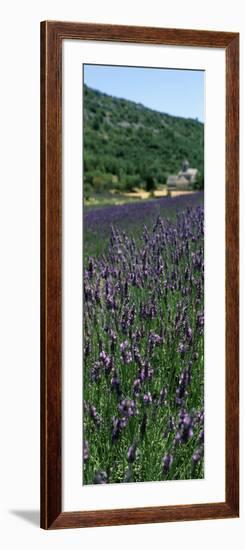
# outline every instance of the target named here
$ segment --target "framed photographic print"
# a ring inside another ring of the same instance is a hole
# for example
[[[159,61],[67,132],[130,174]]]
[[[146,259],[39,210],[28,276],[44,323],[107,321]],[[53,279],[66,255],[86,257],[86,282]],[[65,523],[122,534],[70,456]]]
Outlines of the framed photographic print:
[[[41,23],[41,528],[48,529],[237,517],[239,513],[239,137],[239,34],[235,33],[45,21]]]

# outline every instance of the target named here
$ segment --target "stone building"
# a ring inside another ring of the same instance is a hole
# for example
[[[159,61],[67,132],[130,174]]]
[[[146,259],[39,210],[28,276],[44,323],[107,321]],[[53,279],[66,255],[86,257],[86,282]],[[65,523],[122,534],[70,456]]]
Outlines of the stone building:
[[[193,184],[196,182],[198,171],[196,168],[191,168],[190,169],[188,160],[184,160],[182,164],[182,169],[175,175],[169,175],[167,179],[167,186],[169,190],[181,190],[179,189],[185,190],[189,190],[193,189]]]

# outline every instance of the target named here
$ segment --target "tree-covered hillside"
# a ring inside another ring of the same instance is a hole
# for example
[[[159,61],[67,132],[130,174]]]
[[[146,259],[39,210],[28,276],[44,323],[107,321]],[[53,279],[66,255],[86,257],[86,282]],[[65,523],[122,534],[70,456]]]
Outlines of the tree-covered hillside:
[[[121,190],[130,190],[136,187],[152,187],[166,182],[168,175],[179,171],[182,161],[187,158],[190,162],[190,166],[198,168],[200,176],[198,185],[202,185],[204,160],[204,124],[196,120],[177,117],[155,111],[128,100],[116,98],[92,89],[84,84],[84,176],[85,194],[96,192],[113,188]]]

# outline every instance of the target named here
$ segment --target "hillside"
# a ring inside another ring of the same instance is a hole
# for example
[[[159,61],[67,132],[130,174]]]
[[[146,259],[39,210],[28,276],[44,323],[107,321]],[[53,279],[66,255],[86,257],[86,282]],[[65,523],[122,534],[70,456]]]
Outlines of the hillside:
[[[203,179],[204,151],[204,124],[196,120],[177,117],[155,111],[145,107],[141,104],[123,99],[119,99],[92,89],[85,85],[84,90],[84,182],[86,194],[114,188],[121,190],[130,190],[136,187],[144,187],[154,182],[154,185],[165,183],[168,174],[178,172],[183,159],[187,158],[192,166],[198,169]]]

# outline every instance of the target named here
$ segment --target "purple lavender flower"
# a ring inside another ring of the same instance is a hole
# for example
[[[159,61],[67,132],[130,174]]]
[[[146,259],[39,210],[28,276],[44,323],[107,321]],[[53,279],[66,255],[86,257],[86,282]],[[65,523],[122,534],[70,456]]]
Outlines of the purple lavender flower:
[[[128,340],[127,340],[120,344],[121,358],[121,359],[124,364],[128,364],[132,362],[132,354],[130,350],[128,349],[129,345],[129,344]]]
[[[161,389],[159,397],[157,404],[160,406],[165,405],[166,403],[167,392],[167,388],[165,387]]]
[[[95,406],[91,405],[90,406],[90,416],[94,423],[97,428],[99,428],[101,423],[101,418],[100,416],[96,410]]]
[[[102,471],[97,471],[99,472],[96,472],[93,483],[96,484],[104,484],[108,483],[108,478],[106,472]]]
[[[111,381],[111,385],[115,392],[117,397],[120,398],[122,393],[121,388],[121,386],[119,376],[117,372],[115,370],[114,372]]]
[[[201,448],[197,448],[195,452],[193,453],[192,458],[193,465],[194,465],[198,464],[201,460],[203,454],[203,450]]]
[[[112,359],[103,349],[100,353],[99,357],[101,362],[105,369],[106,374],[109,374],[112,368]]]
[[[132,349],[133,353],[133,356],[134,360],[138,366],[142,366],[143,365],[142,360],[138,347],[134,344]]]
[[[143,399],[143,403],[146,405],[151,405],[152,403],[152,396],[150,392],[146,392],[148,393],[144,394]]]
[[[152,331],[151,330],[148,339],[148,349],[150,354],[151,354],[155,346],[159,346],[162,344],[163,340],[163,338],[157,334]]]
[[[113,355],[115,351],[116,347],[117,337],[116,333],[111,329],[109,331],[109,335],[111,350],[111,354]]]
[[[85,463],[86,463],[89,457],[89,448],[88,441],[86,440],[84,440],[83,445],[83,459]]]
[[[202,445],[204,442],[204,431],[203,429],[200,433],[198,440]]]
[[[181,411],[180,416],[179,428],[178,430],[175,437],[175,443],[179,443],[183,444],[188,442],[187,441],[193,436],[193,417],[187,413]]]
[[[115,296],[112,294],[108,293],[106,297],[106,305],[108,310],[115,311],[116,309],[116,305]]]
[[[136,404],[134,400],[127,399],[123,399],[118,406],[118,409],[122,416],[128,417],[133,416],[137,414]]]
[[[163,433],[163,438],[167,438],[169,434],[173,432],[175,428],[175,423],[173,417],[169,417],[168,421],[167,422],[166,430]]]
[[[173,456],[171,454],[167,453],[168,454],[165,454],[162,460],[163,473],[166,474],[168,473],[170,469],[173,462]]]
[[[191,327],[186,324],[185,333],[186,338],[189,343],[191,343],[192,342],[193,334]]]
[[[203,331],[204,327],[204,314],[203,312],[199,312],[197,315],[197,325],[200,331]]]
[[[129,463],[133,463],[135,461],[136,457],[136,449],[137,447],[135,441],[129,448],[127,454],[127,459]]]
[[[141,379],[137,378],[138,379],[134,380],[133,385],[133,393],[135,397],[138,397],[140,395],[141,389]]]
[[[186,353],[187,349],[183,342],[180,342],[177,350],[181,357],[184,357],[185,353]]]
[[[85,357],[89,355],[90,354],[92,350],[91,341],[89,340],[85,340],[84,353]]]
[[[183,398],[187,396],[187,391],[189,384],[190,386],[191,378],[191,365],[189,365],[189,367],[184,369],[181,373],[179,378],[179,382],[178,386],[176,390],[176,404],[181,405],[183,404]]]
[[[202,409],[196,412],[196,421],[201,425],[205,424],[204,423],[204,410]]]
[[[120,418],[113,417],[112,420],[112,442],[115,443],[117,442],[124,428],[126,427],[128,419],[126,417]]]
[[[100,380],[101,376],[101,371],[100,364],[97,362],[95,362],[92,366],[90,372],[90,378],[92,382],[98,382]]]
[[[152,369],[148,361],[146,361],[143,366],[141,370],[140,368],[139,374],[139,378],[141,381],[150,380],[152,379],[154,372],[153,367]]]

